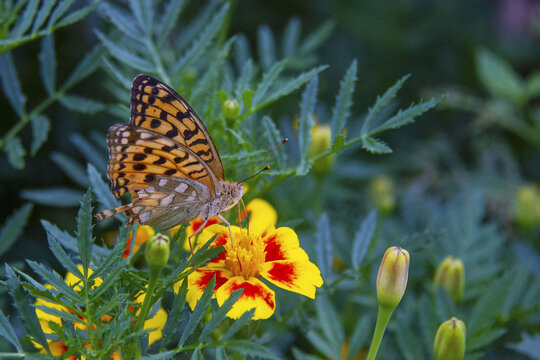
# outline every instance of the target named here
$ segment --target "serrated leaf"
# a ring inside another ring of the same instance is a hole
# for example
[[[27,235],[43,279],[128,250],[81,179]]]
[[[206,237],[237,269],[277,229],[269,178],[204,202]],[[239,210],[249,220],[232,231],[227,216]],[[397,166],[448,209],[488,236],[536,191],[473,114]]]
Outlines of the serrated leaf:
[[[156,354],[145,354],[144,356],[140,357],[140,360],[160,360],[171,359],[175,356],[176,352],[174,351],[167,351]]]
[[[84,270],[88,269],[92,254],[93,237],[92,236],[92,209],[91,205],[92,197],[91,188],[89,188],[83,198],[77,217],[77,229],[76,234],[78,244],[79,254]]]
[[[268,69],[276,60],[275,41],[274,36],[270,28],[267,25],[263,25],[258,28],[258,42],[257,40],[258,48],[259,58],[264,69]]]
[[[13,212],[13,213],[5,222],[2,226],[0,233],[0,239],[3,239],[0,243],[0,256],[6,252],[7,252],[20,236],[27,222],[33,207],[33,204],[25,204],[20,208]]]
[[[406,80],[411,76],[409,75],[405,75],[389,88],[385,92],[382,96],[377,96],[376,102],[373,106],[369,108],[368,113],[363,123],[361,133],[363,134],[367,133],[371,130],[371,126],[375,116],[379,113],[389,104],[392,99],[394,99],[397,93],[401,88]]]
[[[73,274],[80,278],[83,277],[76,265],[63,249],[58,241],[54,237],[51,233],[47,233],[47,237],[49,248],[53,254],[58,260],[61,265],[66,269]]]
[[[510,348],[519,353],[527,356],[534,360],[540,360],[540,334],[533,334],[533,335],[526,333],[521,334],[522,337],[519,343],[513,343],[506,346]]]
[[[225,3],[213,17],[212,19],[200,34],[197,39],[190,48],[173,67],[173,71],[176,72],[187,68],[201,56],[202,56],[210,45],[212,40],[218,33],[225,19],[225,16],[229,8],[229,3]]]
[[[23,353],[23,350],[21,345],[15,332],[8,319],[0,309],[0,336],[8,341],[15,347],[18,352]]]
[[[32,133],[31,155],[34,156],[38,151],[47,139],[50,129],[50,122],[48,118],[44,115],[38,115],[31,118]]]
[[[81,20],[94,10],[99,3],[100,2],[96,1],[87,6],[72,12],[57,23],[57,26],[60,27],[70,25]]]
[[[287,95],[293,92],[312,79],[329,66],[323,65],[315,68],[307,72],[302,73],[293,79],[283,85],[280,85],[274,92],[270,94],[262,104],[257,105],[257,108],[262,108],[282,97]]]
[[[206,325],[203,329],[199,337],[198,342],[202,343],[206,340],[213,330],[226,318],[226,314],[230,311],[232,307],[242,295],[243,289],[239,289],[234,291],[231,295],[218,310],[213,314],[211,319]]]
[[[88,187],[89,183],[87,175],[82,166],[78,164],[75,160],[68,156],[64,154],[57,152],[53,152],[51,155],[51,159],[56,163],[70,178],[78,184],[84,187]]]
[[[297,51],[300,37],[301,24],[299,19],[293,16],[289,21],[284,31],[282,43],[282,47],[283,57],[289,57],[293,55]]]
[[[374,235],[376,226],[377,218],[377,211],[371,211],[362,223],[360,228],[356,234],[353,244],[352,251],[352,262],[353,268],[358,269],[361,265],[362,261],[366,254],[370,243]]]
[[[279,75],[284,69],[287,61],[283,60],[273,64],[267,72],[263,76],[261,81],[258,85],[253,97],[253,107],[258,108],[260,104],[264,103],[264,99],[270,86],[271,86]]]
[[[324,336],[328,341],[333,350],[338,351],[340,350],[345,337],[342,325],[339,319],[340,319],[334,306],[325,295],[319,295],[315,302],[319,324]]]
[[[41,223],[47,233],[49,234],[56,240],[65,248],[76,253],[77,249],[77,242],[75,238],[71,235],[65,231],[60,230],[58,227],[45,220],[42,220]]]
[[[518,74],[512,68],[509,63],[502,58],[487,50],[477,50],[476,57],[476,69],[479,79],[487,90],[493,95],[502,97],[510,100],[519,105],[523,103],[526,95],[522,80]]]
[[[107,49],[112,56],[124,64],[139,71],[146,72],[151,72],[153,68],[152,64],[146,60],[126,49],[122,47],[118,46],[112,41],[107,38],[104,34],[97,30],[95,30],[96,34],[100,40]]]
[[[47,24],[47,27],[50,27],[56,24],[56,22],[59,18],[65,14],[72,4],[73,4],[74,0],[64,0],[59,3],[52,13]]]
[[[12,137],[8,138],[5,144],[4,150],[7,154],[8,161],[13,167],[19,170],[23,169],[25,166],[25,160],[24,158],[26,154],[26,150],[23,146],[19,137]]]
[[[392,151],[390,147],[380,140],[376,139],[372,137],[367,137],[362,140],[362,148],[372,153],[379,154],[383,154],[392,153]]]
[[[21,197],[25,199],[30,200],[36,203],[44,205],[60,207],[70,207],[78,205],[82,195],[80,190],[76,190],[65,188],[56,188],[52,189],[35,189],[23,190],[20,194]]]
[[[103,179],[101,175],[93,165],[87,163],[87,172],[89,181],[91,186],[98,201],[103,204],[105,208],[110,209],[114,208],[120,205],[120,203],[112,194],[109,188]]]
[[[353,103],[352,98],[354,93],[357,70],[357,62],[355,58],[348,68],[340,84],[340,88],[336,98],[335,106],[332,110],[332,117],[330,122],[332,131],[331,132],[333,140],[338,136],[341,135],[346,125],[346,121],[350,114],[350,109]]]
[[[105,108],[104,104],[98,101],[76,95],[71,95],[67,94],[59,98],[60,103],[67,107],[68,109],[79,112],[92,114],[101,111]]]
[[[10,36],[16,37],[24,34],[30,27],[36,14],[39,4],[40,0],[29,0],[19,20],[11,31]]]
[[[241,317],[233,322],[233,323],[227,330],[223,337],[223,341],[230,339],[241,329],[250,322],[254,314],[255,310],[254,308],[253,308],[241,315]]]
[[[144,36],[140,29],[137,25],[135,19],[130,14],[123,10],[111,4],[112,3],[102,2],[99,6],[98,10],[103,14],[103,16],[107,17],[113,25],[125,35],[138,42],[141,42]]]
[[[336,359],[340,358],[341,351],[335,348],[322,336],[318,333],[314,331],[309,331],[306,336],[307,338],[313,346],[328,358]]]
[[[13,60],[11,52],[5,52],[0,55],[0,77],[4,94],[19,117],[21,117],[25,112],[26,96],[22,93],[21,86]]]
[[[318,78],[316,75],[306,86],[305,90],[302,95],[302,100],[300,106],[300,115],[298,121],[299,124],[298,129],[298,138],[300,154],[300,159],[303,160],[307,159],[308,150],[311,140],[311,134],[312,128],[315,123],[313,116],[317,100],[318,82]]]
[[[183,9],[185,2],[182,0],[173,0],[168,2],[164,13],[165,15],[159,25],[157,32],[157,45],[161,46],[174,27],[180,14]]]
[[[94,72],[101,64],[101,58],[104,52],[103,47],[101,46],[96,46],[88,53],[84,57],[77,65],[63,85],[62,87],[64,90],[69,89],[74,85],[82,80]]]
[[[280,144],[283,139],[281,134],[279,130],[276,126],[274,122],[270,117],[264,116],[262,119],[262,123],[264,130],[264,135],[267,139],[270,146],[270,148],[275,147]],[[278,161],[278,165],[281,167],[285,165],[286,157],[285,152],[281,151],[276,151],[275,155]]]
[[[48,94],[52,94],[56,87],[56,58],[54,44],[54,39],[53,35],[44,36],[41,42],[41,50],[39,54],[39,58],[41,75],[45,88]]]
[[[243,355],[248,356],[260,357],[266,359],[281,359],[277,357],[264,346],[260,344],[247,340],[232,340],[225,343],[224,342],[224,346],[229,349]]]
[[[43,265],[39,263],[30,260],[26,260],[26,261],[33,271],[40,276],[45,283],[52,285],[54,289],[58,290],[60,293],[64,294],[69,298],[81,300],[76,292],[66,283],[62,277],[55,272],[47,268]]]
[[[330,222],[327,213],[323,213],[320,218],[317,224],[317,233],[315,234],[316,240],[316,249],[317,257],[319,265],[323,279],[327,279],[331,272],[332,262],[332,239],[331,235]]]
[[[246,108],[246,109],[250,110],[252,109],[253,91],[250,89],[246,89],[242,94],[242,98],[244,105]]]
[[[175,296],[172,308],[170,311],[162,333],[163,333],[163,338],[161,344],[161,351],[167,346],[169,342],[175,334],[178,328],[181,317],[182,311],[186,303],[187,287],[187,281],[184,280]]]
[[[308,174],[314,162],[308,159],[306,160],[301,160],[301,161],[296,170],[296,176],[304,176]]]
[[[335,23],[330,20],[324,23],[316,29],[308,36],[302,42],[299,49],[299,54],[301,55],[310,53],[322,44],[323,44],[325,40],[329,37],[335,27]]]
[[[193,332],[195,328],[201,321],[206,311],[210,305],[211,298],[214,290],[215,282],[215,277],[213,277],[208,283],[201,298],[199,299],[195,308],[192,313],[184,330],[179,341],[178,346],[182,346],[187,339]]]
[[[45,0],[43,1],[42,2],[41,7],[38,13],[32,26],[31,34],[32,33],[34,33],[39,30],[51,12],[52,9],[56,3],[56,0]]]

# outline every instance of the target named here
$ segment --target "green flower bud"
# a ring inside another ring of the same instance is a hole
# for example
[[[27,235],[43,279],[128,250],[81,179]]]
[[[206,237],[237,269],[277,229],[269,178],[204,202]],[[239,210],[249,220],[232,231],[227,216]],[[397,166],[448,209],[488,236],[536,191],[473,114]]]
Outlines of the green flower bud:
[[[519,188],[516,197],[516,221],[521,228],[525,229],[529,229],[533,227],[538,223],[540,216],[537,209],[540,203],[540,196],[537,190],[534,186],[526,186]]]
[[[385,214],[389,214],[394,210],[396,201],[393,182],[389,177],[383,176],[375,177],[371,183],[370,189],[371,197],[373,203],[381,213]]]
[[[399,303],[405,291],[407,283],[410,256],[407,250],[397,247],[389,247],[386,251],[381,262],[377,278],[377,291],[378,301],[380,305],[387,308],[394,309]]]
[[[460,320],[454,317],[444,322],[440,325],[434,340],[434,358],[437,360],[459,360],[463,359],[465,352],[465,342],[466,328],[464,323]]]
[[[316,124],[312,128],[311,134],[312,136],[310,145],[307,154],[309,158],[316,156],[330,149],[331,145],[331,129],[329,125],[325,124],[324,125]],[[332,154],[317,160],[313,165],[312,169],[315,175],[320,176],[324,176],[332,167],[335,160],[335,154]]]
[[[460,301],[464,291],[465,282],[464,263],[459,259],[448,256],[442,261],[438,267],[435,275],[434,282],[435,289],[439,286],[443,287],[456,303]]]
[[[170,240],[168,236],[158,233],[150,238],[146,243],[145,257],[149,265],[154,266],[163,267],[167,262],[169,257],[170,249]]]
[[[237,119],[240,115],[240,106],[239,102],[235,99],[227,99],[223,104],[222,109],[222,113],[226,120],[230,120],[229,121]]]

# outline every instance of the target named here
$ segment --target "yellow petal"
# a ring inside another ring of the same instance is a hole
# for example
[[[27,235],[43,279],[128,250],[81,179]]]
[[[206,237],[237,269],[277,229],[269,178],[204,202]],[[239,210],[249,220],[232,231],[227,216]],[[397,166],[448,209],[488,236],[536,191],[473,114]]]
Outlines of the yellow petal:
[[[163,309],[159,309],[155,315],[155,316],[145,321],[143,329],[152,329],[149,335],[149,345],[151,345],[162,337],[162,331],[164,327],[167,320],[168,316],[167,312]]]
[[[323,282],[320,272],[316,265],[308,261],[285,261],[284,260],[265,263],[261,269],[261,276],[278,287],[304,295],[311,298],[315,298],[316,288],[321,286]]]
[[[274,227],[277,223],[277,213],[273,207],[266,201],[262,199],[255,198],[246,205],[246,209],[249,214],[249,231],[255,233],[261,233],[270,227]],[[244,211],[242,218],[243,218],[247,215]]]
[[[227,282],[232,275],[229,270],[225,269],[211,268],[199,268],[188,276],[188,291],[186,297],[187,302],[192,310],[195,308],[197,302],[203,294],[206,287],[211,279],[215,276],[216,280],[214,291]]]
[[[269,318],[274,312],[275,308],[275,293],[267,286],[258,279],[253,277],[247,280],[242,277],[237,276],[232,278],[220,287],[215,293],[217,301],[220,306],[230,297],[232,292],[238,289],[244,289],[242,295],[227,314],[227,316],[233,319],[237,319],[250,309],[255,309],[253,320]]]

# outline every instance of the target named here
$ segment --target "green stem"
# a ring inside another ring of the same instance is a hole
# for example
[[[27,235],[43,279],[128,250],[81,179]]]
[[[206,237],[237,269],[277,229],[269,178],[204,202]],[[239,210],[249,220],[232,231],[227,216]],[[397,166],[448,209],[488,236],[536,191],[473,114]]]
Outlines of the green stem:
[[[137,317],[135,328],[137,332],[142,329],[152,303],[154,292],[157,282],[158,277],[161,272],[162,266],[150,266],[150,277],[147,292],[142,305],[141,311]]]
[[[393,309],[385,307],[379,305],[376,325],[369,351],[367,356],[367,360],[374,360],[378,351],[380,344],[389,321],[391,315],[393,311]]]

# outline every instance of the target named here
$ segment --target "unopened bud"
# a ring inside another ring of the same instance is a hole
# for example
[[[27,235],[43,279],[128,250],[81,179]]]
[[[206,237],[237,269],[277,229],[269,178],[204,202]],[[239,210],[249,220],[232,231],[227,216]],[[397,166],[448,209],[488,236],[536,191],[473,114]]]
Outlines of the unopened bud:
[[[379,303],[381,306],[393,309],[398,305],[405,291],[408,278],[409,262],[410,256],[407,250],[397,247],[389,247],[386,251],[381,262],[377,278],[377,294]]]
[[[540,196],[537,190],[534,186],[525,186],[518,189],[516,197],[516,221],[521,228],[525,229],[529,229],[533,227],[537,223],[539,219],[539,215],[537,209],[540,202]]]
[[[465,282],[464,263],[459,259],[448,256],[439,265],[435,274],[434,283],[435,288],[441,285],[457,304],[461,300],[464,290]]]
[[[308,157],[310,158],[318,155],[330,149],[331,145],[331,129],[329,125],[325,124],[324,125],[316,124],[312,126],[312,138],[308,150]],[[316,160],[312,167],[313,172],[318,176],[323,176],[332,168],[335,158],[335,153]]]
[[[465,342],[466,328],[464,323],[460,320],[454,317],[442,323],[439,327],[434,340],[434,358],[437,360],[459,360],[463,359],[465,352]]]
[[[228,99],[223,103],[222,108],[222,113],[226,120],[233,120],[237,119],[240,115],[240,106],[239,102],[235,99]]]
[[[392,181],[389,177],[385,176],[377,176],[371,183],[370,190],[371,199],[373,203],[380,212],[384,214],[389,214],[394,210],[396,201],[395,197],[394,186]]]
[[[169,257],[170,249],[170,240],[168,236],[158,233],[149,239],[146,244],[145,255],[147,261],[149,265],[163,267],[167,262]]]

